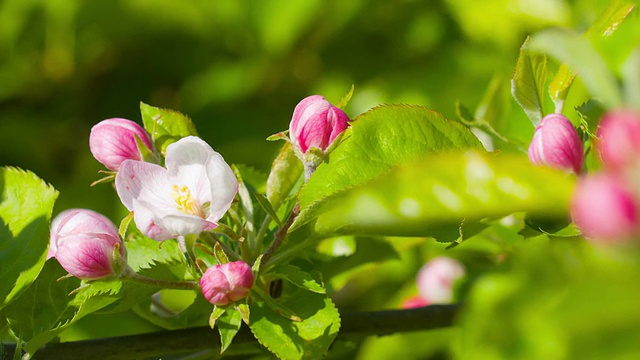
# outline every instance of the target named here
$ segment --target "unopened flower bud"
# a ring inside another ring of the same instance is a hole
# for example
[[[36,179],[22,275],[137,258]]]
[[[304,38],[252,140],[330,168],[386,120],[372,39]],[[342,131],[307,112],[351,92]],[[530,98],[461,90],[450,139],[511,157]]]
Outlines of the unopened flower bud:
[[[554,113],[545,116],[536,128],[534,135],[528,150],[529,160],[536,165],[544,165],[556,168],[580,173],[583,160],[583,145],[575,128],[569,120],[563,115]]]
[[[417,277],[417,285],[420,296],[427,304],[437,304],[450,303],[453,299],[453,287],[455,282],[465,276],[465,270],[462,264],[456,260],[446,257],[438,257],[433,259],[423,266],[420,270]]]
[[[230,263],[215,265],[207,269],[200,280],[202,291],[206,299],[211,303],[217,306],[223,306],[240,300],[246,297],[249,293],[254,281],[254,276],[251,267],[243,261],[236,261]]]
[[[109,169],[113,171],[118,171],[120,165],[123,161],[128,159],[139,160],[142,158],[140,150],[136,141],[137,136],[150,152],[152,148],[152,142],[147,132],[135,122],[126,119],[118,118],[114,118],[104,120],[95,125],[91,130],[89,143],[91,152],[95,158]]]
[[[573,220],[587,238],[600,242],[615,242],[627,239],[638,233],[639,225],[638,202],[635,196],[628,188],[619,174],[603,172],[589,175],[580,179],[574,191],[571,206],[571,212]]]
[[[90,210],[82,209],[70,209],[61,213],[52,220],[50,235],[50,246],[47,258],[55,257],[63,268],[72,275],[81,279],[90,280],[102,278],[115,274],[114,265],[114,250],[117,245],[120,257],[124,258],[124,248],[115,225],[108,219],[102,215]]]
[[[601,120],[597,132],[598,141],[597,148],[604,165],[610,168],[620,168],[630,163],[637,162],[640,155],[640,115],[628,110],[619,110],[605,114]]]
[[[347,115],[340,109],[331,104],[323,97],[319,95],[315,95],[304,98],[295,108],[290,125],[290,136],[293,144],[302,154],[306,154],[310,148],[316,148],[323,152],[330,146],[339,134],[340,134],[347,128],[349,119]]]

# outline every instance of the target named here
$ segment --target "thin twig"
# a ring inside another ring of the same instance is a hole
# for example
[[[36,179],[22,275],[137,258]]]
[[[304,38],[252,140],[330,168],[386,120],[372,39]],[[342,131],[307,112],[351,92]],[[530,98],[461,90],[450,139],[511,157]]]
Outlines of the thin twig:
[[[220,337],[207,326],[180,330],[175,330],[103,339],[48,344],[35,353],[33,359],[64,359],[69,360],[102,359],[106,360],[117,359],[141,359],[165,356],[173,354],[187,354],[207,350],[220,351]],[[417,309],[346,313],[341,315],[341,327],[338,338],[355,338],[367,336],[427,330],[452,326],[460,305],[433,305]],[[247,327],[243,326],[230,347],[224,354],[228,356],[260,353],[264,351]],[[0,360],[11,359],[15,350],[15,344],[4,344]]]

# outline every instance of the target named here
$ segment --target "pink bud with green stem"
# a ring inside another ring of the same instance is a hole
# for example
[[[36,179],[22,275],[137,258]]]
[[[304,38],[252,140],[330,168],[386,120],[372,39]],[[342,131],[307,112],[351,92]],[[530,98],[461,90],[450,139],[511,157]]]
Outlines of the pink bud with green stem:
[[[153,148],[151,139],[146,131],[138,124],[130,120],[119,118],[110,118],[102,121],[95,125],[91,130],[89,142],[91,152],[95,158],[109,169],[113,171],[118,171],[122,162],[128,159],[135,160],[142,160],[142,155],[139,143],[146,147],[146,151],[151,152]]]
[[[297,155],[303,162],[305,166],[305,177],[308,179],[322,161],[327,151],[340,134],[342,134],[348,126],[349,119],[345,112],[333,105],[320,95],[313,95],[305,98],[295,107],[290,126],[289,133],[291,142]]]
[[[93,211],[84,209],[70,209],[61,213],[52,220],[50,235],[50,245],[47,259],[55,257],[63,268],[72,275],[78,278],[88,280],[94,280],[118,274],[120,266],[116,263],[126,258],[125,250],[115,225],[108,219],[102,215]]]
[[[528,150],[529,160],[536,165],[543,165],[576,173],[580,173],[583,161],[583,145],[578,134],[576,129],[568,119],[561,114],[554,113],[545,116],[536,128],[534,135]]]
[[[219,265],[215,265],[207,269],[200,280],[202,291],[206,299],[211,303],[217,306],[224,306],[243,299],[248,296],[254,282],[254,276],[251,267],[246,263],[242,261],[237,261]]]

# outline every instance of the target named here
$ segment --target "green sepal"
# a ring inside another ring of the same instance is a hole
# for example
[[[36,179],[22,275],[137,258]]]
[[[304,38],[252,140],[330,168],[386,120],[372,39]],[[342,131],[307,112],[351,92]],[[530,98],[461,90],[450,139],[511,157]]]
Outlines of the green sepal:
[[[229,259],[222,246],[219,242],[216,242],[213,249],[214,251],[214,255],[219,264],[224,264],[229,263]]]
[[[124,239],[128,228],[130,223],[133,218],[134,213],[132,210],[128,215],[123,218],[119,226],[119,234],[122,239]]]
[[[290,140],[287,134],[288,134],[289,130],[284,131],[280,132],[279,132],[270,136],[265,139],[268,141],[277,141],[281,140],[290,141]]]
[[[245,300],[245,302],[237,304],[235,307],[236,309],[240,314],[242,319],[245,324],[250,325],[250,309],[248,305]]]
[[[89,185],[92,187],[98,184],[114,181],[116,176],[116,172],[110,171],[100,170],[99,173],[103,173],[108,175],[100,179],[94,181]]]
[[[226,312],[227,308],[225,307],[215,306],[214,304],[214,308],[209,318],[209,325],[211,329],[214,329],[216,323],[221,316]]]
[[[350,89],[349,92],[344,95],[341,99],[335,106],[341,109],[347,108],[346,107],[352,98],[354,91],[354,84],[352,84]]]
[[[157,164],[159,163],[159,158],[155,152],[147,147],[141,139],[137,134],[134,134],[135,141],[142,161]]]

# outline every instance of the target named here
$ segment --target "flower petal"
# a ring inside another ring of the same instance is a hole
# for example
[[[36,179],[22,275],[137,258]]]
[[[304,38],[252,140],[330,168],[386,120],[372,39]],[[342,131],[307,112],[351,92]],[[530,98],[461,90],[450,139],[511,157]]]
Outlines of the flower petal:
[[[127,160],[122,163],[115,180],[116,188],[118,194],[121,200],[127,209],[135,211],[133,204],[133,199],[141,199],[158,207],[166,207],[171,206],[170,185],[167,179],[166,169],[158,165],[134,160]]]

